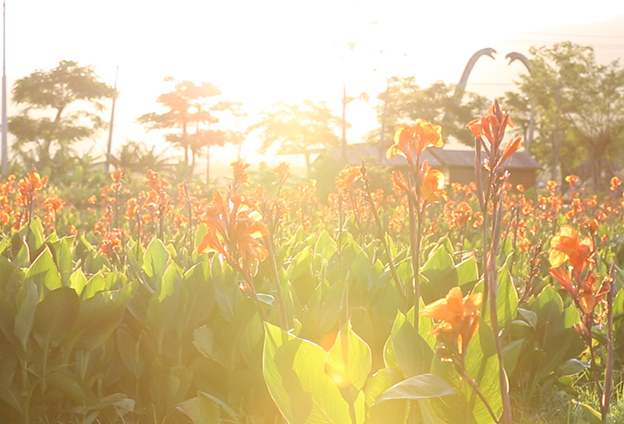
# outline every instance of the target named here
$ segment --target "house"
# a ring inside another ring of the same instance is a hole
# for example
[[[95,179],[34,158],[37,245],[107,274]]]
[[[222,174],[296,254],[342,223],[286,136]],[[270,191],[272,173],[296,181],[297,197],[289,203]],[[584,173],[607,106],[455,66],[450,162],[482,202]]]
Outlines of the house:
[[[468,184],[475,181],[474,160],[474,150],[450,150],[442,148],[428,148],[421,157],[422,161],[426,160],[433,168],[441,170],[444,174],[447,184],[453,183]],[[541,167],[527,152],[521,151],[513,154],[506,164],[506,168],[510,173],[509,183],[515,186],[521,183],[526,189],[537,185],[537,174]],[[407,166],[406,158],[399,156],[389,159],[385,158],[385,149],[379,161],[380,153],[377,147],[366,144],[350,144],[347,149],[347,162],[351,165],[360,165],[362,157],[373,158],[371,162],[387,166],[399,168]]]

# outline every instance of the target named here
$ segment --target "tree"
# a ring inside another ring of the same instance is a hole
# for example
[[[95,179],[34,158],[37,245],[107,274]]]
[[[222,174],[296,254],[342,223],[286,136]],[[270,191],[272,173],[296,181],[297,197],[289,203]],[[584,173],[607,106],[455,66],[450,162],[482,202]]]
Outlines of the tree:
[[[209,136],[202,132],[201,124],[211,125],[220,121],[214,114],[230,110],[240,114],[240,103],[230,102],[220,102],[210,107],[206,102],[206,98],[222,95],[221,91],[211,83],[205,82],[198,84],[188,81],[182,81],[175,84],[174,90],[160,95],[157,100],[166,110],[162,113],[153,112],[143,115],[136,120],[140,123],[147,126],[149,130],[165,130],[178,129],[179,131],[165,134],[165,140],[184,149],[184,164],[192,175],[196,157],[203,147],[208,147],[210,142],[218,139]],[[165,81],[174,81],[169,76]],[[190,165],[189,156],[192,156]]]
[[[537,110],[537,134],[531,151],[542,165],[549,166],[555,179],[560,166],[562,178],[571,173],[578,173],[587,178],[591,178],[597,188],[603,188],[606,181],[613,173],[614,161],[624,159],[624,71],[617,61],[604,65],[597,64],[592,48],[563,41],[551,47],[534,47],[530,49],[530,75],[523,75],[519,85],[521,92],[531,99]]]
[[[16,103],[27,105],[20,114],[9,119],[9,131],[17,138],[14,147],[27,167],[34,166],[38,169],[52,175],[63,170],[62,165],[65,161],[60,159],[71,156],[70,145],[93,136],[99,131],[106,128],[107,124],[99,115],[105,108],[101,100],[112,97],[113,87],[100,81],[93,66],[79,66],[75,61],[60,61],[59,66],[48,71],[36,70],[28,76],[15,81],[12,90],[12,98]]]
[[[191,135],[190,144],[191,151],[193,155],[193,159],[191,167],[194,167],[195,161],[195,157],[202,154],[205,148],[206,163],[206,181],[209,182],[210,178],[210,149],[214,146],[222,146],[228,143],[238,146],[238,155],[240,159],[240,150],[245,137],[241,131],[217,129],[212,128],[214,124],[221,124],[221,118],[214,115],[218,114],[229,113],[231,117],[238,118],[246,117],[247,115],[242,109],[242,103],[238,102],[220,101],[209,109],[213,113],[208,121],[208,129],[200,129],[198,121],[195,133]]]
[[[450,135],[462,143],[472,145],[475,139],[464,125],[487,108],[487,102],[485,98],[472,93],[467,93],[457,96],[455,85],[442,82],[437,82],[424,89],[416,83],[415,77],[395,77],[388,79],[387,90],[378,94],[377,117],[382,128],[371,131],[367,137],[367,142],[377,145],[381,156],[392,142],[392,135],[394,131],[400,124],[412,122],[419,118],[425,119],[433,123],[442,124],[445,137]],[[465,99],[458,103],[458,97]]]
[[[341,119],[333,115],[324,102],[316,104],[309,100],[305,100],[302,105],[289,105],[282,103],[278,103],[262,111],[260,121],[248,128],[248,132],[258,131],[262,140],[262,144],[260,148],[260,153],[264,153],[277,143],[277,154],[300,154],[305,156],[308,177],[310,173],[310,157],[314,152],[310,149],[322,147],[326,148],[338,146],[339,139],[334,131],[341,125]]]

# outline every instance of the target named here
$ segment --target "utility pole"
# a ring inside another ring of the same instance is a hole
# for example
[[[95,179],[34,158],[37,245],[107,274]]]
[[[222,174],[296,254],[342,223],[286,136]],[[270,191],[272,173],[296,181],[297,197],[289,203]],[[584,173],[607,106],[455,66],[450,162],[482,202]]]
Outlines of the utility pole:
[[[107,151],[105,165],[105,169],[104,167],[105,174],[109,174],[109,167],[111,159],[113,130],[114,122],[115,106],[117,94],[118,69],[117,66],[116,70],[115,85],[114,83],[113,98],[111,112],[110,124],[108,141],[107,146]]]
[[[560,88],[558,85],[557,89],[555,125],[555,131],[553,145],[553,166],[551,178],[553,181],[557,181],[559,164],[559,147],[560,143],[559,136],[559,124],[560,102],[561,104],[560,95]]]
[[[2,125],[1,148],[2,159],[1,162],[1,172],[3,176],[8,176],[8,139],[7,141],[8,131],[7,106],[7,89],[6,66],[6,0],[3,3],[3,64],[2,87]]]

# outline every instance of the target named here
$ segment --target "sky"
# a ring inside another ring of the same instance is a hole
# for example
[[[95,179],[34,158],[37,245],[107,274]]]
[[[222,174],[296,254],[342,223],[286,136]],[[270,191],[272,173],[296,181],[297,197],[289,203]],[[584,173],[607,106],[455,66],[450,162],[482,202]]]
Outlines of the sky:
[[[161,134],[146,131],[134,121],[142,114],[157,110],[156,97],[172,88],[162,80],[169,75],[177,80],[210,81],[224,92],[219,100],[240,101],[250,117],[232,124],[243,130],[262,109],[277,102],[299,103],[306,99],[325,102],[340,117],[343,82],[352,97],[364,91],[370,95],[370,102],[356,101],[347,106],[347,119],[352,125],[346,137],[350,143],[360,142],[365,134],[378,126],[374,115],[375,98],[385,87],[386,78],[394,75],[415,76],[417,83],[424,87],[439,79],[456,84],[470,55],[481,48],[492,47],[498,51],[497,61],[483,57],[473,72],[467,89],[493,98],[513,88],[513,79],[522,69],[507,66],[503,56],[513,50],[525,53],[531,44],[544,44],[570,37],[560,29],[578,25],[572,29],[591,38],[571,37],[572,41],[591,41],[605,47],[597,48],[597,57],[624,57],[624,29],[607,27],[599,23],[624,14],[624,2],[600,0],[589,1],[526,0],[521,3],[501,2],[446,1],[290,0],[239,1],[235,0],[178,0],[174,2],[134,0],[6,0],[6,38],[7,72],[9,83],[37,69],[52,69],[62,60],[73,60],[82,65],[94,65],[102,80],[112,85],[119,66],[118,87],[120,94],[116,108],[113,150],[129,139],[164,146]],[[246,142],[243,154],[251,161],[261,159],[254,152],[256,140]],[[103,133],[96,140],[98,146],[104,146],[108,135]],[[19,105],[9,104],[9,115],[17,113]],[[222,155],[213,156],[226,157],[233,152],[225,148]],[[352,50],[345,46],[356,43]]]

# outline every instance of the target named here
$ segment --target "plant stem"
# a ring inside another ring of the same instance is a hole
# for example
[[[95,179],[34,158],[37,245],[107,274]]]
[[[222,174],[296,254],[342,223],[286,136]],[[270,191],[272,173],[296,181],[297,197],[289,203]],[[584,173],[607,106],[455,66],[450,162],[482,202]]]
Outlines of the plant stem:
[[[607,297],[607,338],[608,338],[606,366],[605,371],[605,385],[603,395],[601,401],[601,414],[603,423],[606,424],[610,408],[610,400],[612,391],[613,381],[614,355],[614,342],[613,319],[613,308],[615,293],[615,263],[612,262],[609,276],[610,282],[610,288]]]
[[[404,291],[390,252],[386,237],[386,233],[382,224],[381,219],[378,212],[373,200],[369,192],[365,191],[366,195],[366,199],[368,200],[376,224],[378,228],[379,234],[379,239],[381,240],[383,248],[385,253],[388,258],[388,264],[397,289],[402,300],[406,301],[406,295]]]
[[[495,423],[498,423],[498,419],[496,415],[492,409],[489,403],[483,394],[480,390],[476,381],[472,379],[465,369],[462,365],[455,362],[456,365],[461,374],[464,379],[471,387],[473,389],[484,405],[493,419]]]

